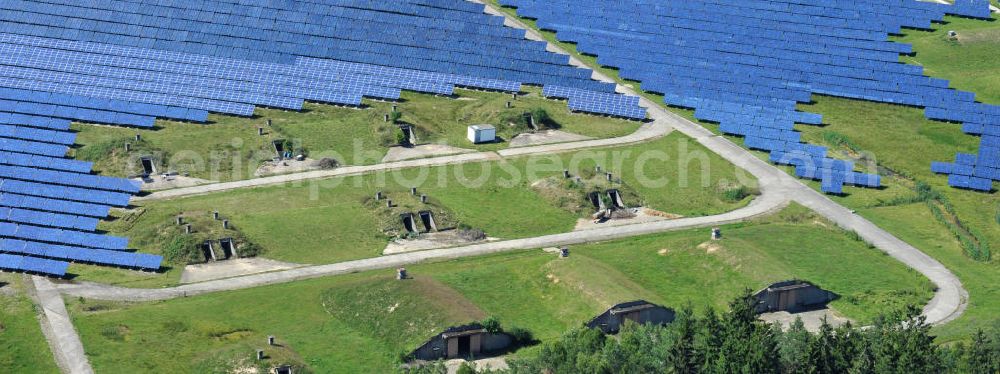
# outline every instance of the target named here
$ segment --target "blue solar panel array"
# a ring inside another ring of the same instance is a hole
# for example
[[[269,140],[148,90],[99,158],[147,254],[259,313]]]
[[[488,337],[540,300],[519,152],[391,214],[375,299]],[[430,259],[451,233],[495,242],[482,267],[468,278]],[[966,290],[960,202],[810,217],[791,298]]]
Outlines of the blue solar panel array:
[[[586,91],[614,93],[614,85],[590,80],[591,71],[570,66],[567,56],[546,52],[544,43],[524,40],[524,31],[503,27],[503,18],[484,14],[483,6],[456,0],[424,0],[381,2],[359,0],[329,1],[197,0],[150,1],[136,0],[92,1],[82,0],[15,0],[0,2],[0,86],[18,91],[0,92],[0,99],[97,110],[74,113],[65,108],[54,117],[148,127],[156,117],[203,122],[209,112],[249,116],[257,105],[287,109],[301,109],[304,100],[347,105],[360,105],[363,97],[398,100],[401,90],[450,95],[456,86],[516,92],[523,83],[571,87]],[[638,105],[628,109],[601,100],[570,100],[577,110],[642,119]],[[50,106],[19,114],[46,115],[56,108]],[[44,93],[58,95],[60,102],[45,101]],[[79,104],[80,97],[88,98],[89,106]]]
[[[457,86],[518,93],[523,83],[545,86],[546,92],[568,100],[572,110],[640,119],[646,116],[637,99],[614,94],[614,85],[590,80],[592,71],[569,66],[567,56],[547,52],[545,43],[525,40],[523,30],[503,27],[503,18],[484,14],[484,6],[458,0],[402,0],[387,2],[364,0],[7,0],[0,2],[0,254],[0,268],[62,276],[69,261],[154,270],[159,268],[162,257],[126,252],[127,240],[95,233],[99,219],[106,217],[111,207],[125,207],[139,188],[129,181],[91,175],[92,164],[64,158],[76,135],[68,131],[71,120],[151,128],[157,118],[205,122],[209,112],[250,116],[257,105],[298,111],[306,101],[359,106],[363,98],[398,99],[402,90],[451,95]]]
[[[747,147],[771,152],[772,162],[795,165],[797,176],[822,180],[822,191],[841,194],[844,183],[875,188],[881,183],[877,176],[855,173],[852,165],[831,163],[824,148],[802,143],[794,124],[821,124],[821,116],[797,111],[796,103],[810,101],[812,93],[882,102],[925,107],[927,118],[963,123],[963,131],[982,137],[979,155],[958,155],[955,163],[934,163],[932,170],[949,175],[949,185],[990,192],[994,180],[1000,180],[1000,107],[975,102],[974,94],[950,89],[947,81],[924,76],[922,67],[899,63],[899,54],[912,52],[909,45],[890,42],[887,35],[900,32],[902,27],[927,28],[948,14],[980,18],[989,18],[988,0],[956,0],[954,5],[908,0],[750,0],[734,3],[721,0],[682,1],[646,0],[601,1],[547,0],[499,0],[502,5],[515,6],[520,15],[537,19],[540,28],[557,31],[559,40],[576,42],[580,52],[598,56],[598,63],[619,68],[621,77],[642,82],[643,89],[664,94],[666,103],[695,109],[696,118],[719,122],[722,132],[744,136]]]

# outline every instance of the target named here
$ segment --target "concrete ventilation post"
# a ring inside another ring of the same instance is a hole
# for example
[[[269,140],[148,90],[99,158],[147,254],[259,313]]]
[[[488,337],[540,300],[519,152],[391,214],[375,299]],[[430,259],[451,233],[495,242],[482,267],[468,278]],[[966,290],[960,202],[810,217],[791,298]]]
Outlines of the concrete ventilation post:
[[[388,208],[392,208],[392,201],[391,199],[387,199],[386,202],[386,207]]]
[[[517,93],[512,93],[511,96],[512,94],[512,98],[513,100],[517,100]]]
[[[600,173],[602,170],[601,166],[596,166],[595,168],[595,172],[598,173]]]
[[[264,351],[259,349],[256,352],[256,358],[259,362],[260,361],[264,359]]]
[[[384,116],[384,122],[389,122],[390,118],[390,116],[391,115],[387,114],[385,115]]]
[[[193,231],[192,226],[190,224],[186,224],[188,225],[185,225],[185,233],[187,234],[191,234]]]
[[[269,335],[267,341],[269,346],[274,346],[275,344],[275,338],[273,335]]]
[[[511,101],[507,101],[506,104],[506,108],[508,108],[508,109],[512,107],[512,103]]]
[[[560,250],[560,257],[563,258],[567,258],[569,255],[569,248],[567,247],[561,247]]]
[[[395,112],[399,111],[398,110],[398,106],[397,105],[393,105],[392,107],[392,111]]]
[[[611,173],[607,173],[606,177],[609,182],[613,180],[613,174]]]
[[[377,191],[375,194],[375,201],[381,201],[383,195],[381,191]]]
[[[411,195],[416,196],[417,194],[417,189],[416,187],[412,187],[411,190]]]
[[[269,128],[270,127],[272,126],[272,122],[271,119],[267,119],[266,124]]]
[[[428,200],[428,196],[426,194],[422,194],[421,197],[421,203],[426,204]]]
[[[135,140],[136,142],[140,142],[141,140],[141,134],[136,134],[135,136]]]
[[[218,211],[214,211],[213,214],[213,219],[215,220],[219,220],[220,216],[219,212]]]
[[[406,268],[402,267],[401,268],[397,268],[397,280],[403,280],[407,279],[407,272]]]
[[[720,228],[713,228],[711,232],[711,239],[714,240],[721,240],[722,237],[721,230]]]
[[[182,225],[183,223],[183,217],[181,216],[177,216],[176,219],[176,224],[178,225]]]
[[[223,220],[223,228],[227,230],[230,228],[229,220]]]
[[[126,143],[125,142],[124,147],[125,152],[130,152],[131,150],[131,145],[130,143]]]
[[[263,136],[264,134],[264,128],[262,127],[258,127],[257,130],[259,136]]]
[[[564,170],[563,172],[564,178],[568,179],[571,178],[570,171],[568,170]]]

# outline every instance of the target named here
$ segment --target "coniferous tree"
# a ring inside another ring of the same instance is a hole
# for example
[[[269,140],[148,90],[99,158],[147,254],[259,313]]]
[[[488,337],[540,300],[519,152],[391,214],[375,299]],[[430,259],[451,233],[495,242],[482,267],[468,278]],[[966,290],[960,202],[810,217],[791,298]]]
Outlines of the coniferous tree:
[[[810,340],[807,350],[807,365],[809,373],[824,374],[840,373],[848,369],[839,365],[835,356],[836,344],[833,328],[824,317],[820,328],[815,337]]]
[[[675,319],[671,325],[671,338],[672,343],[667,352],[667,361],[670,368],[673,373],[684,374],[692,374],[700,372],[701,364],[703,360],[700,353],[696,348],[696,342],[699,325],[699,320],[694,315],[691,305],[687,304],[678,312]]]
[[[994,350],[995,346],[990,337],[987,336],[984,331],[979,329],[973,337],[971,344],[965,353],[967,365],[967,369],[970,374],[994,374],[1000,371],[1000,352]]]
[[[808,358],[807,351],[810,343],[811,335],[806,329],[804,324],[800,318],[796,319],[783,334],[779,342],[779,352],[781,359],[781,363],[785,373],[795,373],[804,372]]]

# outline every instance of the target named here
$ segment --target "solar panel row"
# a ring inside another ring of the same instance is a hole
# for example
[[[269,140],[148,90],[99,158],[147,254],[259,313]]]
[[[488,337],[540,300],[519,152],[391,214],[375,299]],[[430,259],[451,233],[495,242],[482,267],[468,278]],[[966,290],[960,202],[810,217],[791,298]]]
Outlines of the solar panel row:
[[[942,20],[945,13],[976,17],[990,17],[987,0],[961,0],[952,5],[910,0],[831,1],[827,0],[754,0],[741,2],[739,8],[721,0],[685,1],[634,0],[613,2],[578,2],[570,0],[500,0],[501,5],[516,6],[519,14],[537,19],[539,27],[557,31],[558,39],[576,43],[579,51],[597,56],[599,64],[617,67],[621,77],[642,82],[643,89],[664,94],[667,104],[695,108],[695,118],[719,122],[722,132],[744,136],[748,147],[772,152],[772,160],[781,160],[788,151],[805,151],[815,157],[826,157],[825,148],[802,145],[795,124],[821,124],[820,116],[797,111],[797,103],[810,101],[813,93],[925,107],[927,118],[963,122],[963,131],[983,136],[983,144],[977,157],[961,157],[967,165],[948,168],[936,165],[935,170],[955,176],[949,180],[953,186],[989,191],[1000,163],[993,156],[992,145],[1000,141],[1000,107],[977,103],[974,94],[950,89],[947,81],[924,76],[922,67],[900,63],[898,54],[912,51],[911,46],[887,42],[889,33],[898,33],[902,27],[929,28],[931,20]],[[840,193],[844,183],[877,187],[875,175],[856,178],[823,175],[823,191]],[[813,175],[807,167],[800,176]]]

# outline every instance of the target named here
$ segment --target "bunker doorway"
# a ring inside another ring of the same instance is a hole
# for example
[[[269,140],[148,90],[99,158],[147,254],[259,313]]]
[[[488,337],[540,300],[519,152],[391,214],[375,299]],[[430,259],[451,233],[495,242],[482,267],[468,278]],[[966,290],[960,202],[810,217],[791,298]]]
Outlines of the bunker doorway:
[[[224,259],[228,259],[236,257],[236,252],[235,243],[232,238],[225,238],[220,240],[220,246],[223,252]]]
[[[411,213],[401,214],[401,220],[405,230],[410,233],[414,233],[418,232],[414,218],[414,215]]]
[[[151,157],[145,156],[147,157],[141,157],[140,160],[143,170],[144,176],[148,176],[156,173],[155,167],[153,161]]]
[[[424,226],[426,232],[436,232],[437,230],[436,224],[434,220],[432,212],[428,211],[422,211],[418,213]]]
[[[215,261],[217,260],[216,256],[214,252],[212,241],[205,241],[202,246],[202,251],[206,262],[211,261]]]

